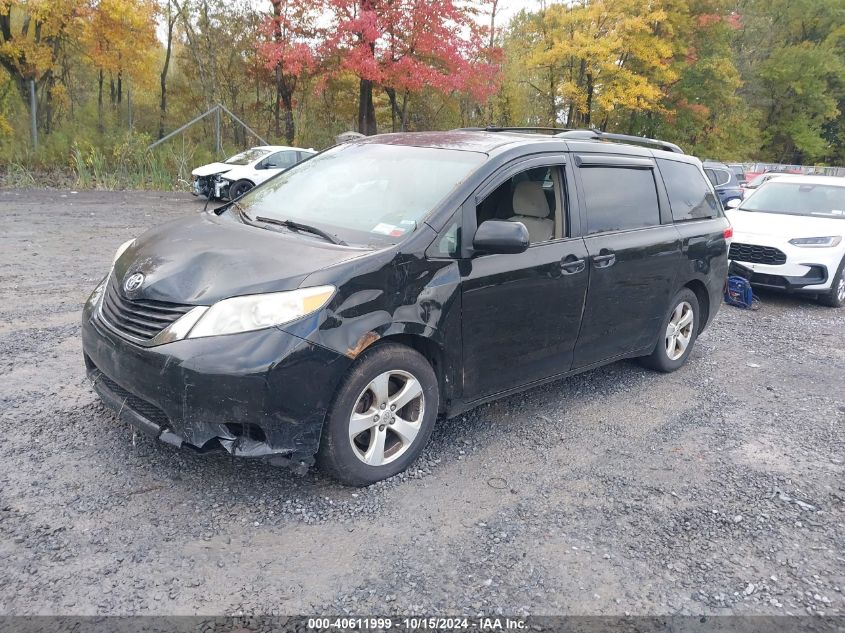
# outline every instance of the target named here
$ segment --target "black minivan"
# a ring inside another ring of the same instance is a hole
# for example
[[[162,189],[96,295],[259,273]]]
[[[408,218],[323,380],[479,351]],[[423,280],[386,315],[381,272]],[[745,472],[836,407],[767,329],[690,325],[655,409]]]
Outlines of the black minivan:
[[[317,463],[347,485],[366,485],[401,472],[422,452],[438,417],[449,418],[487,401],[624,358],[640,357],[647,366],[669,373],[684,364],[697,337],[719,310],[726,275],[729,226],[699,161],[670,144],[633,137],[629,145],[595,131],[571,131],[551,136],[492,129],[380,135],[329,148],[222,207],[160,226],[119,247],[112,268],[87,301],[83,315],[83,348],[88,374],[102,400],[134,426],[170,444],[202,450],[218,449],[300,467]]]

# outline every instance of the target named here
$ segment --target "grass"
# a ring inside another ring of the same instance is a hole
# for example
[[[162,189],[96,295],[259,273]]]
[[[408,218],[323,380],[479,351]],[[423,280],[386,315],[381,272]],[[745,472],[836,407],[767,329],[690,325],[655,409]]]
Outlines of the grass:
[[[212,152],[190,144],[176,142],[149,150],[150,137],[144,134],[128,133],[111,147],[97,146],[89,142],[73,142],[70,146],[41,148],[38,152],[22,150],[4,159],[0,158],[0,187],[18,188],[37,187],[48,187],[109,190],[151,190],[186,191],[190,188],[191,170],[198,166],[217,160]]]

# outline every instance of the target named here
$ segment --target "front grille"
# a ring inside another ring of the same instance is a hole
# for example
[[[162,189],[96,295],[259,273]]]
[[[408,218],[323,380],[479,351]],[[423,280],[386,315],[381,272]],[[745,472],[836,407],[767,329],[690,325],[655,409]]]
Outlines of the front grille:
[[[772,265],[780,265],[786,262],[786,254],[777,248],[755,245],[739,243],[731,243],[729,255],[730,260]]]
[[[124,406],[134,411],[155,424],[163,428],[169,427],[169,419],[163,411],[151,403],[130,393],[97,369],[96,381],[101,382],[111,391],[124,400]]]
[[[145,299],[141,300],[127,299],[123,294],[116,279],[112,278],[109,282],[102,304],[102,314],[108,324],[120,333],[131,338],[148,341],[193,308],[194,306]]]

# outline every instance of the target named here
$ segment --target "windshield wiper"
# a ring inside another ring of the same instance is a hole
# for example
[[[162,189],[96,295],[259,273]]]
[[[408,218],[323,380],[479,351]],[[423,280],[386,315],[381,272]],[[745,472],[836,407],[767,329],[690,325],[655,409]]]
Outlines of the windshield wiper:
[[[245,209],[239,202],[235,201],[230,201],[224,208],[234,208],[241,219],[247,224],[252,224],[252,219],[248,214]]]
[[[296,232],[306,232],[314,234],[334,244],[339,245],[347,246],[347,243],[333,235],[316,227],[290,220],[280,220],[261,216],[257,216],[254,220],[266,223],[284,227]]]

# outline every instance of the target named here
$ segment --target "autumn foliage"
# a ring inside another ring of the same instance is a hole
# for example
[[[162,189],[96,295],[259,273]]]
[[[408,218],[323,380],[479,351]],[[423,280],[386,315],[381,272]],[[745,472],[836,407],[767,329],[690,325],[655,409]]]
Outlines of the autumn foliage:
[[[845,164],[845,3],[841,0],[551,0],[522,3],[512,0],[0,0],[0,166],[34,164],[62,170],[73,164],[77,172],[114,163],[157,166],[161,178],[186,178],[190,165],[213,159],[214,122],[208,119],[149,155],[144,147],[220,102],[269,142],[326,147],[341,132],[356,130],[364,133],[480,126],[596,127],[619,132],[665,138],[702,157]],[[225,152],[258,142],[243,127],[222,121]],[[34,113],[39,139],[37,152],[32,145],[30,123]],[[29,107],[34,83],[36,108]]]
[[[271,37],[258,48],[270,69],[282,68],[284,73],[295,77],[318,68],[324,80],[346,73],[354,75],[360,82],[358,127],[365,133],[376,133],[377,127],[373,102],[373,90],[382,89],[389,96],[395,129],[398,116],[403,130],[407,124],[407,105],[409,96],[429,88],[443,93],[464,92],[480,102],[486,101],[497,89],[499,49],[485,44],[484,29],[475,19],[484,7],[485,2],[459,4],[454,0],[274,0],[274,14],[269,17],[265,33]],[[328,25],[316,28],[316,15],[330,16]]]

